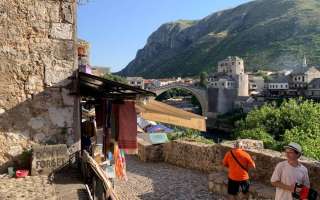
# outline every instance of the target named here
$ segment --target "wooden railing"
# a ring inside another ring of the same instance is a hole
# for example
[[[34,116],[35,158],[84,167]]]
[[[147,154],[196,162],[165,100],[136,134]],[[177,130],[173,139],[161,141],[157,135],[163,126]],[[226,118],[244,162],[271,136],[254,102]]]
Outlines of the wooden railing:
[[[110,200],[108,199],[115,200],[119,200],[113,188],[112,184],[109,180],[106,174],[96,161],[91,157],[87,151],[84,151],[82,156],[81,165],[81,170],[85,178],[89,178],[93,179],[89,182],[91,182],[92,194],[94,200]],[[103,187],[100,186],[102,185]]]

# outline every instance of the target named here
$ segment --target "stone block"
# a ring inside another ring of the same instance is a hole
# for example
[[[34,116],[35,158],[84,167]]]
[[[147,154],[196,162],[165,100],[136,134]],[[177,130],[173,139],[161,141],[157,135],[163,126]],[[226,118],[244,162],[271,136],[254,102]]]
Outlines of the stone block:
[[[65,108],[50,107],[48,111],[49,111],[49,114],[50,120],[52,123],[54,125],[61,128],[70,127],[72,127],[73,123],[73,107],[63,107]]]
[[[245,139],[241,139],[238,141],[241,141],[243,145],[243,148],[247,150],[253,150],[255,149],[260,150],[264,149],[264,147],[263,142],[259,140]],[[233,147],[235,143],[235,141],[228,141],[221,144],[228,146]]]
[[[73,36],[73,26],[72,24],[62,23],[52,23],[52,26],[50,30],[50,34],[51,38],[57,39],[72,40]]]
[[[71,61],[75,60],[76,55],[75,52],[75,45],[74,41],[65,40],[61,41],[62,40],[56,40],[58,41],[53,41],[53,48],[52,48],[55,59],[60,60],[71,60]]]
[[[214,165],[216,158],[215,150],[213,145],[202,144],[193,142],[183,141],[174,141],[169,144],[166,144],[164,150],[164,155],[165,161],[170,163],[176,165],[187,168],[194,169],[206,172],[213,171],[214,169]]]
[[[9,148],[8,155],[9,155],[13,157],[15,157],[21,154],[23,150],[23,148],[19,145],[14,145],[16,146],[12,146]]]
[[[74,69],[74,63],[69,61],[58,61],[50,62],[50,59],[45,68],[45,84],[48,86],[54,86],[52,85],[59,86],[64,86],[67,84],[71,82],[71,81],[67,79],[72,76]]]
[[[66,89],[62,89],[62,92],[63,102],[65,106],[73,106],[74,104],[74,96],[70,95],[69,96],[70,91]]]
[[[28,11],[27,20],[30,21],[49,21],[49,17],[47,13],[47,6],[46,1],[34,1],[34,3],[29,5],[28,7]]]
[[[43,133],[38,133],[33,136],[33,140],[38,143],[41,143],[45,141],[46,137],[47,136]]]
[[[66,145],[65,144],[61,144],[59,145],[34,145],[32,148],[32,166],[31,175],[40,175],[49,174],[55,170],[56,170],[64,166],[68,162],[69,158],[69,153]]]
[[[25,84],[25,90],[27,94],[36,94],[42,91],[44,86],[43,85],[43,78],[41,76],[37,75],[32,75],[34,76],[29,76],[27,82]]]
[[[40,117],[35,117],[37,118],[31,118],[28,123],[29,126],[34,129],[40,129],[45,125],[45,121],[44,119]]]
[[[60,19],[60,2],[58,1],[47,1],[47,10],[48,16],[50,20],[50,21],[54,22],[58,22],[62,21]]]
[[[138,155],[139,159],[145,162],[159,162],[164,161],[163,152],[163,145],[153,145],[141,139],[139,139],[138,142]]]
[[[74,23],[73,8],[73,4],[71,3],[62,3],[61,8],[62,8],[61,10],[63,22],[72,23],[70,24]]]

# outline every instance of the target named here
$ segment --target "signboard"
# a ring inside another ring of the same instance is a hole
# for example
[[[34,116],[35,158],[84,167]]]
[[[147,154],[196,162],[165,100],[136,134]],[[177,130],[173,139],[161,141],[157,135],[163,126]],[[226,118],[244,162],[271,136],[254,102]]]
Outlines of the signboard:
[[[69,153],[66,145],[65,144],[62,144],[58,145],[36,145],[32,147],[32,166],[31,175],[40,175],[44,174],[46,175],[63,166],[68,162],[69,158]]]

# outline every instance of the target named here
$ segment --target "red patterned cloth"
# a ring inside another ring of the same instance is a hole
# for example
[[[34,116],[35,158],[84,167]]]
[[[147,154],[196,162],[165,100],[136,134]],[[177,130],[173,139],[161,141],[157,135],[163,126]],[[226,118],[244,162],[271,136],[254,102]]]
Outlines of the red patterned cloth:
[[[118,104],[113,104],[112,107],[113,112],[116,119],[115,118],[116,124],[116,132],[118,144],[120,149],[136,149],[137,147],[137,118],[134,101],[125,101],[125,102]]]

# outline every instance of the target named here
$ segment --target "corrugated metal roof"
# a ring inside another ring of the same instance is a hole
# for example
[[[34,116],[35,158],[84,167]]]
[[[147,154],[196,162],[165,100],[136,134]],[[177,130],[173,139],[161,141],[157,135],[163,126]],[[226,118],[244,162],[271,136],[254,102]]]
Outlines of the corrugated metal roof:
[[[96,97],[102,98],[119,99],[135,99],[140,96],[156,96],[156,94],[152,92],[135,87],[124,84],[114,81],[113,81],[89,74],[81,72],[78,73],[79,88],[79,92],[81,96]]]

